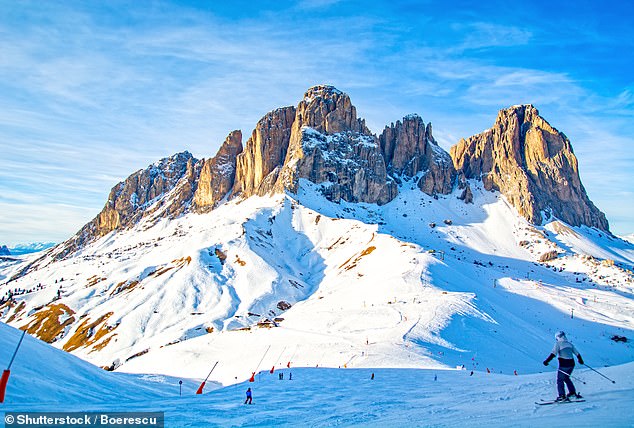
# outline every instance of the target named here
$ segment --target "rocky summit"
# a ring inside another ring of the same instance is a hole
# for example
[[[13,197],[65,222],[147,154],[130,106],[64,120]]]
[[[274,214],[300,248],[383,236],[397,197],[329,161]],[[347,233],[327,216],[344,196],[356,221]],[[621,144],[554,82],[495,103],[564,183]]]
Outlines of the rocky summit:
[[[319,85],[308,89],[297,105],[274,109],[259,120],[243,147],[241,130],[231,131],[214,158],[198,160],[187,152],[174,155],[132,175],[114,187],[102,212],[65,245],[64,255],[114,230],[128,228],[142,217],[172,218],[189,211],[203,213],[214,209],[222,200],[286,192],[297,193],[301,178],[320,185],[321,194],[328,200],[387,204],[396,197],[403,182],[413,182],[425,193],[433,196],[450,194],[456,186],[462,190],[460,197],[467,204],[473,199],[469,180],[482,181],[486,189],[500,191],[523,217],[536,225],[553,216],[573,226],[585,225],[608,231],[608,223],[604,214],[590,201],[580,180],[577,161],[568,138],[549,124],[532,105],[520,105],[501,110],[492,128],[480,134],[461,140],[448,153],[439,146],[433,136],[431,123],[425,123],[419,115],[411,114],[389,125],[377,136],[369,130],[347,94],[329,85]]]
[[[543,220],[555,217],[573,226],[585,225],[607,231],[609,226],[606,217],[589,199],[579,177],[578,162],[568,138],[543,119],[536,108],[531,105],[518,105],[500,111],[492,128],[482,133],[463,140],[451,148],[451,155],[456,169],[466,177],[481,180],[487,190],[499,190],[518,211],[523,216],[534,224],[541,224]]]

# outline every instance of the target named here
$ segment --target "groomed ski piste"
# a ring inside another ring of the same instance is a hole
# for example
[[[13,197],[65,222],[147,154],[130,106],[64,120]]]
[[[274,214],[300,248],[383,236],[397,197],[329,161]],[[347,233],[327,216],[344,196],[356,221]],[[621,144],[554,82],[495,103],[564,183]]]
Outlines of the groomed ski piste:
[[[396,200],[384,206],[327,202],[319,193],[319,186],[303,181],[299,194],[227,202],[208,214],[189,214],[171,221],[147,218],[130,230],[111,233],[67,259],[53,262],[54,251],[0,264],[0,296],[17,287],[42,286],[16,297],[22,304],[3,309],[2,320],[14,327],[30,326],[41,335],[34,311],[52,302],[72,309],[74,320],[51,343],[95,365],[88,364],[29,337],[13,368],[4,410],[165,410],[169,426],[254,426],[333,425],[390,426],[537,426],[551,424],[553,415],[567,415],[576,426],[632,426],[634,348],[633,245],[594,229],[570,227],[554,219],[539,227],[528,224],[498,193],[485,191],[473,182],[474,204],[465,204],[453,195],[432,198],[405,182]],[[535,406],[535,400],[555,398],[555,368],[540,364],[552,348],[557,330],[565,330],[588,364],[617,382],[613,384],[585,367],[576,367],[577,387],[588,401],[558,406]],[[8,361],[19,332],[2,327],[0,362]],[[38,260],[39,267],[16,281],[5,282],[30,262]],[[215,361],[219,361],[202,396],[193,394]],[[254,406],[243,406],[245,389],[254,389]],[[84,321],[100,321],[86,335],[79,334]],[[555,252],[551,261],[538,261],[547,252]],[[184,380],[183,396],[178,396],[178,380]],[[81,393],[88,383],[94,395]],[[290,308],[280,309],[278,302],[289,302]],[[629,338],[627,342],[612,340],[616,336]],[[115,374],[99,369],[114,366]],[[64,312],[59,323],[71,318]]]
[[[552,398],[554,391],[554,368],[547,373],[517,376],[466,372],[462,370],[402,369],[358,369],[302,368],[283,369],[284,379],[279,380],[279,370],[271,375],[268,370],[256,375],[255,382],[243,382],[220,388],[208,387],[203,395],[194,395],[199,383],[185,379],[181,396],[177,379],[164,376],[134,375],[106,372],[73,356],[27,336],[12,368],[5,403],[0,406],[0,416],[9,411],[50,412],[165,412],[165,427],[288,426],[347,426],[522,427],[551,426],[553,420],[565,420],[567,425],[579,427],[627,427],[633,425],[632,412],[634,401],[634,363],[601,369],[602,373],[617,381],[613,384],[587,369],[576,370],[573,374],[587,383],[576,382],[586,402],[537,407],[534,402],[540,398]],[[21,332],[0,323],[0,359],[7,362]],[[247,387],[253,388],[254,398],[252,406],[243,404]]]

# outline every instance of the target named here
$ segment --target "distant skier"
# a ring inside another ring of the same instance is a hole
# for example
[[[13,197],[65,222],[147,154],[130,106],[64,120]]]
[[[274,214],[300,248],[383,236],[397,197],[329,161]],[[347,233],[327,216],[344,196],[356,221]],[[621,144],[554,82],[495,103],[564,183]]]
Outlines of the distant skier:
[[[570,397],[581,398],[577,393],[574,385],[570,377],[575,365],[574,356],[576,356],[579,364],[584,364],[583,360],[580,354],[573,344],[568,341],[564,332],[560,331],[555,334],[556,342],[553,349],[547,359],[543,363],[546,367],[551,360],[558,356],[559,365],[559,369],[557,373],[557,383],[558,397],[555,401],[565,401],[570,399]],[[568,395],[566,395],[564,385],[568,387]]]
[[[246,392],[246,399],[244,404],[252,404],[252,393],[251,388],[248,388]]]

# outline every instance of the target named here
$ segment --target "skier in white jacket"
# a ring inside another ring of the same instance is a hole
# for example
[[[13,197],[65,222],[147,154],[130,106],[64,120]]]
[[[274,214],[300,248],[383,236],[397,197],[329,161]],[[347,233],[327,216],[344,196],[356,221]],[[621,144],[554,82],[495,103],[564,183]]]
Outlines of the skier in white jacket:
[[[543,363],[546,367],[557,355],[559,363],[559,369],[557,373],[557,382],[558,396],[557,401],[563,401],[567,400],[571,397],[582,398],[577,392],[574,385],[570,377],[575,365],[574,357],[576,356],[579,364],[584,364],[583,360],[580,354],[573,344],[568,341],[564,332],[560,330],[555,336],[556,342],[553,349],[548,357]],[[567,386],[569,391],[568,395],[565,394],[565,386]]]

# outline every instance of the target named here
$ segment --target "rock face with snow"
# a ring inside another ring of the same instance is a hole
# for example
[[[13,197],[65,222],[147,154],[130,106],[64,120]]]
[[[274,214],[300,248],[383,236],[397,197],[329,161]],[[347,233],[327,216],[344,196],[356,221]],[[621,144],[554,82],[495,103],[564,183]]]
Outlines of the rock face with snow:
[[[11,253],[6,245],[2,245],[1,247],[0,245],[0,256],[7,256],[11,255]]]
[[[213,209],[220,200],[230,191],[234,184],[236,173],[236,168],[238,155],[243,152],[242,139],[242,134],[240,130],[235,130],[228,135],[215,157],[207,160],[203,160],[199,177],[194,196],[193,204],[195,212],[207,212]]]
[[[101,212],[90,222],[83,227],[76,235],[64,244],[64,249],[59,252],[61,257],[80,248],[83,244],[105,235],[115,230],[127,228],[135,224],[142,218],[162,210],[165,216],[174,216],[184,211],[193,194],[199,172],[196,167],[196,159],[188,152],[182,152],[161,160],[143,170],[138,171],[112,188],[105,206]],[[173,198],[162,198],[170,192],[174,192]]]
[[[297,192],[299,179],[307,179],[318,184],[323,184],[323,194],[331,201],[345,200],[352,202],[386,203],[393,199],[397,191],[396,184],[387,174],[385,163],[376,138],[357,115],[348,95],[331,86],[319,85],[309,89],[296,107],[286,107],[274,110],[263,117],[258,123],[246,145],[244,152],[238,156],[236,177],[231,197],[245,197],[288,191]]]
[[[417,115],[407,115],[402,122],[398,121],[385,128],[379,139],[381,151],[386,162],[389,173],[394,176],[414,177],[421,174],[418,184],[422,191],[430,195],[438,193],[447,194],[452,191],[455,177],[455,170],[450,156],[442,149],[438,145],[433,137],[431,123],[425,125],[421,117]]]
[[[348,95],[327,84],[309,88],[297,106],[278,108],[266,114],[258,123],[243,148],[241,131],[231,132],[214,158],[199,161],[187,152],[176,154],[132,175],[113,188],[102,212],[65,245],[64,255],[114,230],[127,228],[144,218],[173,218],[189,211],[201,213],[214,209],[221,200],[287,192],[297,193],[301,178],[317,184],[327,200],[387,204],[398,195],[398,184],[406,180],[415,180],[419,188],[429,195],[452,193],[455,183],[463,192],[458,196],[468,204],[474,198],[467,179],[481,179],[487,189],[501,191],[522,215],[534,223],[541,223],[543,213],[551,214],[572,225],[587,225],[608,231],[607,219],[588,198],[579,178],[577,162],[568,139],[542,119],[531,105],[517,106],[500,111],[493,129],[461,141],[451,149],[451,156],[439,147],[432,134],[431,123],[425,124],[418,115],[409,115],[385,128],[377,138],[359,117]]]
[[[145,169],[137,172],[115,186],[111,191],[106,205],[94,222],[97,234],[102,236],[117,228],[124,228],[136,222],[139,216],[144,215],[156,200],[175,188],[178,182],[189,173],[191,175],[191,163],[196,161],[189,152],[183,152],[161,160]]]
[[[542,223],[542,213],[547,216],[552,215],[574,226],[585,225],[607,231],[608,223],[604,214],[590,201],[580,180],[577,161],[568,138],[553,127],[540,116],[538,110],[531,105],[521,105],[501,110],[493,127],[485,132],[463,140],[451,148],[450,152],[453,159],[455,168],[467,178],[481,179],[487,190],[498,190],[503,193],[520,214],[536,225]]]
[[[332,86],[323,85],[310,88],[297,108],[286,159],[273,190],[280,191],[286,189],[296,191],[300,179],[307,179],[322,186],[324,196],[333,201],[363,202],[384,204],[392,200],[397,193],[396,183],[388,176],[384,158],[381,153],[377,139],[367,128],[364,121],[356,117],[356,108],[352,105],[349,97]]]

